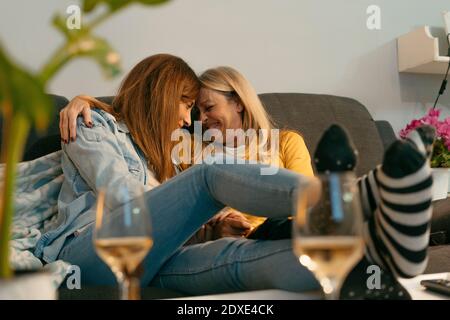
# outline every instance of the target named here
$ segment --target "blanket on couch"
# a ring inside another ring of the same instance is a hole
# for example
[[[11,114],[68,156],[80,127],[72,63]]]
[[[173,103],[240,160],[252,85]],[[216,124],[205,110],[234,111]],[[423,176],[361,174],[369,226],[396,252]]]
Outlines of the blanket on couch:
[[[46,232],[46,228],[52,220],[56,218],[58,210],[57,203],[60,190],[64,179],[61,164],[61,159],[62,151],[58,151],[32,161],[22,162],[17,165],[16,188],[14,195],[14,213],[12,227],[12,235],[10,243],[10,264],[14,270],[36,270],[44,268],[52,272],[54,287],[59,287],[70,268],[69,264],[61,260],[53,262],[44,266],[42,262],[33,253],[36,245],[42,234]],[[0,181],[4,181],[5,164],[0,164]]]

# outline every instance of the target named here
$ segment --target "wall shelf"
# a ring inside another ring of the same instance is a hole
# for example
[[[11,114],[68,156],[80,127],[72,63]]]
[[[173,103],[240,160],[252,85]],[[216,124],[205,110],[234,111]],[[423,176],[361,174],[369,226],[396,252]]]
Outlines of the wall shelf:
[[[411,73],[434,74],[445,74],[450,60],[449,56],[439,56],[439,39],[431,35],[429,26],[424,26],[402,36],[397,39],[398,57],[398,66],[399,72]]]

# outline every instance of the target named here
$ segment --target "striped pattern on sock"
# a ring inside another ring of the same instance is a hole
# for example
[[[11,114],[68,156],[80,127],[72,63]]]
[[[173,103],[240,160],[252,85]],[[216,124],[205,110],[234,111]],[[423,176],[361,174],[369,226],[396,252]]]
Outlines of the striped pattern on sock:
[[[389,270],[402,277],[413,277],[425,270],[427,263],[427,251],[429,238],[430,222],[432,212],[431,201],[432,178],[429,163],[424,159],[423,165],[416,171],[401,178],[393,178],[385,174],[381,165],[359,179],[358,184],[360,191],[365,220],[364,227],[364,235],[366,243],[366,255],[369,260],[383,268]]]

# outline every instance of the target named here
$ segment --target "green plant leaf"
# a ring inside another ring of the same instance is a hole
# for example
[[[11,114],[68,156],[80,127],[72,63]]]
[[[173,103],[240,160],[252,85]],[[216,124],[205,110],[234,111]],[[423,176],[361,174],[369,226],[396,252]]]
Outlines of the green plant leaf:
[[[104,3],[109,7],[111,11],[115,11],[120,9],[132,3],[139,3],[145,5],[156,5],[165,3],[171,0],[84,0],[83,3],[83,10],[86,14],[94,10],[99,4]]]
[[[67,37],[65,38],[69,38],[72,30],[68,29],[66,25],[66,20],[59,14],[57,14],[53,17],[52,22],[52,23],[56,28],[57,29]]]
[[[40,73],[40,78],[44,84],[51,79],[67,62],[76,57],[86,57],[95,60],[100,66],[105,77],[111,78],[121,73],[120,55],[113,49],[105,39],[93,36],[90,32],[86,32],[83,34],[79,34],[75,37],[71,39],[53,55],[47,64],[43,68]]]
[[[86,13],[88,13],[95,9],[95,8],[98,4],[102,2],[101,0],[84,0],[83,3],[83,11]]]
[[[86,28],[76,29],[71,29],[67,28],[66,22],[66,18],[60,14],[56,14],[52,19],[52,23],[56,28],[58,30],[69,40],[72,40],[78,37],[82,34],[89,32],[90,31]]]
[[[82,56],[90,58],[96,61],[100,66],[104,75],[108,78],[112,78],[121,73],[120,55],[115,51],[105,39],[87,34],[81,37],[74,42],[70,43],[67,49],[69,54],[73,56]]]
[[[17,161],[20,161],[31,122],[40,130],[47,128],[53,106],[49,98],[45,93],[44,87],[39,78],[14,64],[0,45],[0,108],[3,114],[3,127],[1,159],[6,162],[2,184],[3,186],[0,191],[0,278],[6,278],[11,277],[12,273],[9,264],[9,250],[10,228],[14,211],[13,201],[12,201],[15,188],[15,174]]]
[[[37,129],[41,130],[47,127],[52,111],[53,105],[50,99],[45,93],[44,87],[38,78],[13,63],[8,57],[0,45],[0,104],[3,113],[6,118],[18,113],[22,113],[35,125]]]
[[[431,159],[431,167],[436,168],[442,167],[446,168],[450,168],[450,152],[445,145],[443,140],[441,139],[437,139],[434,144],[433,153]]]

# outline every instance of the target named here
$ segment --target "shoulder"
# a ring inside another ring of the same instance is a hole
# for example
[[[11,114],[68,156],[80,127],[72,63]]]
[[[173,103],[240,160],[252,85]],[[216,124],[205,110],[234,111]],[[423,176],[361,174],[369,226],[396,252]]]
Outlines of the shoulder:
[[[280,152],[281,150],[280,158],[285,168],[307,176],[315,176],[311,165],[311,157],[309,151],[303,138],[298,132],[291,130],[284,130],[284,132],[280,133]]]
[[[91,111],[91,119],[93,124],[93,128],[105,129],[113,132],[117,131],[119,124],[115,117],[111,114],[103,110],[94,107]],[[84,121],[83,117],[79,116],[77,119],[77,127],[83,129],[93,129],[88,127],[87,127]]]
[[[118,130],[118,124],[114,116],[107,112],[100,109],[95,108],[91,110],[92,127],[88,127],[84,122],[83,117],[77,117],[77,135],[89,141],[95,141],[99,142],[103,140],[108,136],[111,136],[116,134]]]
[[[91,118],[94,125],[99,125],[106,126],[117,125],[117,122],[114,116],[107,112],[103,110],[97,108],[93,108],[92,110],[91,108]],[[82,117],[78,117],[77,120],[77,126],[81,126],[84,122]]]
[[[291,148],[306,148],[306,145],[304,140],[302,136],[297,132],[293,130],[289,130],[285,129],[280,131],[280,149]]]

